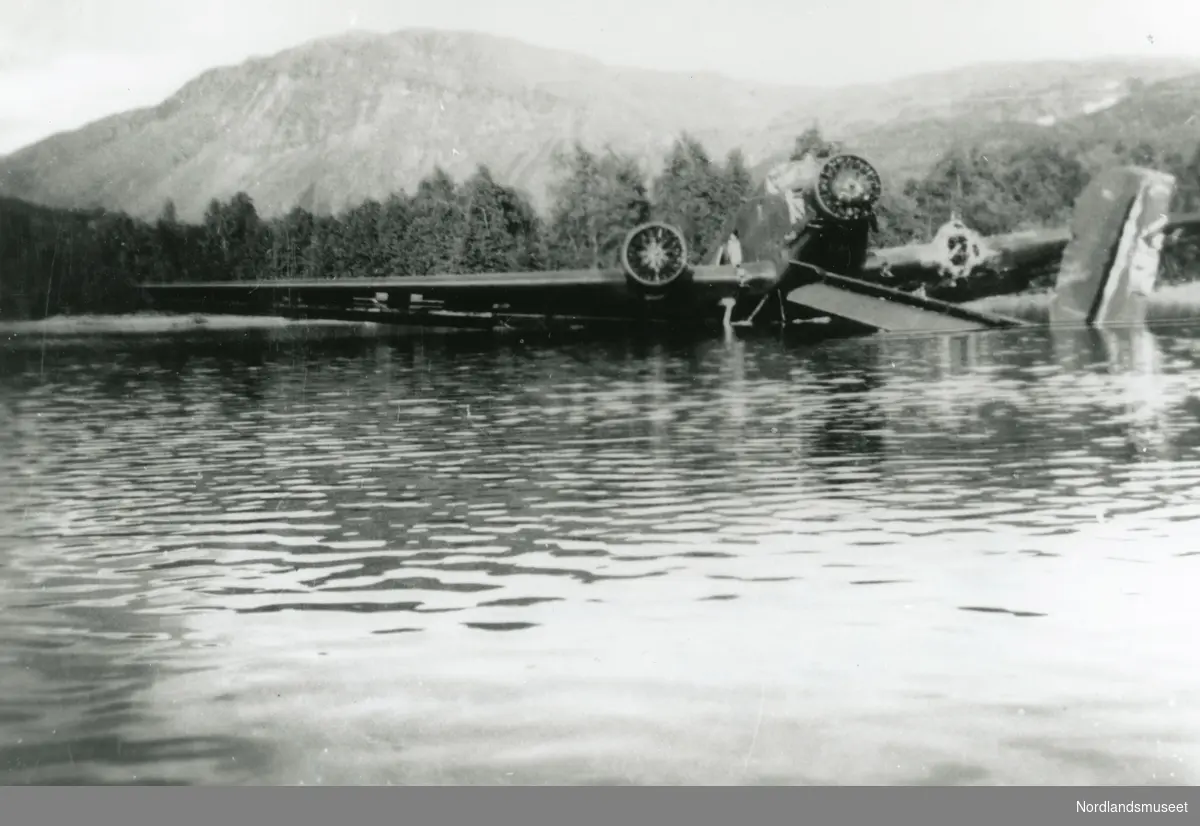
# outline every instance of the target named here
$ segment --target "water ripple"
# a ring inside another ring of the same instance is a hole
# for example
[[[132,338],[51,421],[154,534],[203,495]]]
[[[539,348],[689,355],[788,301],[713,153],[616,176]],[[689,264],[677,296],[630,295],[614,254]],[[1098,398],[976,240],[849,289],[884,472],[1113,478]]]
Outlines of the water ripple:
[[[1184,524],[1200,518],[1200,346],[1179,329],[1163,332],[1026,331],[943,338],[872,339],[808,347],[776,342],[496,344],[465,338],[370,338],[328,331],[11,346],[0,354],[0,681],[0,779],[12,782],[758,782],[1185,783],[1198,779],[1200,679],[1188,665],[1197,557]]]

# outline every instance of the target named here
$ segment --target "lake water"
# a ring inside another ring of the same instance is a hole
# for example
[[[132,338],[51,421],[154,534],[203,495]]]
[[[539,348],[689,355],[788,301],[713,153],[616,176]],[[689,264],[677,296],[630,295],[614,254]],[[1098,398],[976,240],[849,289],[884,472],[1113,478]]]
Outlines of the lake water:
[[[302,327],[281,331],[8,340],[0,351],[0,783],[531,784],[1192,784],[1200,782],[1200,537],[1200,328],[1100,332],[1031,330],[953,337],[853,340],[811,347],[777,340],[553,343],[446,336],[405,337]]]

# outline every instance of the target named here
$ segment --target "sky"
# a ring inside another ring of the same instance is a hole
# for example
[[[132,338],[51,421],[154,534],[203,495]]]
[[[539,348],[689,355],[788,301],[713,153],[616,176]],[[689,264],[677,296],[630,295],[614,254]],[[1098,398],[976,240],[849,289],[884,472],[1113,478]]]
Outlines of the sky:
[[[714,71],[740,78],[789,84],[826,85],[875,81],[980,62],[1120,56],[1200,56],[1200,0],[701,0],[595,0],[573,4],[559,0],[61,0],[0,0],[0,153],[113,113],[162,101],[199,72],[353,29],[386,32],[412,27],[481,31],[592,56],[608,63],[680,71]]]

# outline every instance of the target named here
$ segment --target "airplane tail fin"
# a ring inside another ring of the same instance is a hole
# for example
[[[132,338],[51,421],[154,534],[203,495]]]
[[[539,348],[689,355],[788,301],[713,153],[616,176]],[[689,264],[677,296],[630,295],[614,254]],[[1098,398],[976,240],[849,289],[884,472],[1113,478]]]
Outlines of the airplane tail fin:
[[[1051,324],[1083,323],[1088,325],[1137,324],[1145,320],[1147,302],[1157,280],[1169,208],[1176,184],[1175,176],[1138,166],[1109,169],[1092,180],[1076,202],[1071,227],[1072,235],[1064,254],[1057,278],[1055,294],[1050,306]]]

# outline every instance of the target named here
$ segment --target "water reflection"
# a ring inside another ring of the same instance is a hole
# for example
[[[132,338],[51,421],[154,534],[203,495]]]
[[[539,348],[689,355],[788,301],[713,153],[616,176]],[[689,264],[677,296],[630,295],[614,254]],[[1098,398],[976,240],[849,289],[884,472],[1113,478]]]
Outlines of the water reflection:
[[[17,750],[0,752],[0,771],[9,783],[75,780],[192,782],[1175,783],[1196,781],[1198,690],[1186,630],[1195,619],[1187,578],[1197,558],[1183,536],[1194,508],[1200,351],[1183,331],[1026,331],[933,338],[881,338],[816,345],[754,340],[561,342],[553,345],[470,336],[393,338],[300,330],[19,344],[0,352],[0,633],[7,655],[0,729]]]

